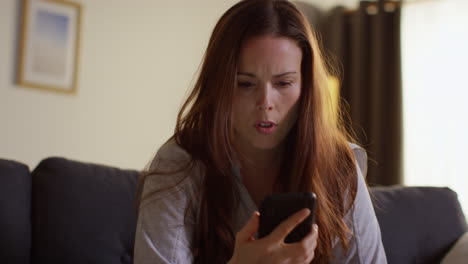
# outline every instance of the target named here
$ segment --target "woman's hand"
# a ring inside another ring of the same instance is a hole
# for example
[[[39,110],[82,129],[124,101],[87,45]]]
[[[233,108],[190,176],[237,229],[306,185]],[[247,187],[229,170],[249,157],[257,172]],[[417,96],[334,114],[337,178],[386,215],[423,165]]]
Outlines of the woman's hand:
[[[255,212],[251,218],[237,234],[236,237],[234,252],[232,257],[228,264],[268,263],[277,264],[286,263],[290,264],[309,263],[314,259],[314,252],[317,245],[318,231],[318,227],[314,224],[310,233],[301,241],[296,243],[286,244],[284,241],[288,234],[310,214],[310,209],[303,209],[291,216],[274,229],[271,234],[261,239],[254,239],[254,234],[258,231],[259,225],[259,213]]]

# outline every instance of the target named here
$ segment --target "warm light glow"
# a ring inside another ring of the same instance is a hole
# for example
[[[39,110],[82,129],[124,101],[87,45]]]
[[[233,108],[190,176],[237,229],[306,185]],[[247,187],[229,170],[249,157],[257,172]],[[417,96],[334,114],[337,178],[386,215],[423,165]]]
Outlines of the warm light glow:
[[[340,91],[340,84],[338,78],[337,78],[333,76],[329,76],[328,81],[328,86],[330,90],[331,98],[332,110],[331,115],[333,116],[329,117],[335,122],[337,121],[338,115],[338,111]]]

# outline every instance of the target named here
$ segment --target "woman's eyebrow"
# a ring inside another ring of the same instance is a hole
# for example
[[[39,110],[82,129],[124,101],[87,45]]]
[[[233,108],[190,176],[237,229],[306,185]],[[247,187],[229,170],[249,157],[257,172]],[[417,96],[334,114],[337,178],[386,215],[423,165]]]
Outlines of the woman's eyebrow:
[[[286,72],[279,74],[273,76],[276,78],[281,77],[285,75],[290,75],[297,74],[297,72],[295,71],[289,71],[291,72]]]
[[[250,73],[242,72],[238,72],[237,75],[245,75],[246,76],[255,78],[256,76],[254,74]]]
[[[275,78],[285,76],[283,75],[296,74],[298,73],[295,71],[289,71],[291,72],[286,72],[274,75],[273,77]],[[238,72],[237,75],[243,75],[255,78],[256,76],[255,74],[244,72]]]

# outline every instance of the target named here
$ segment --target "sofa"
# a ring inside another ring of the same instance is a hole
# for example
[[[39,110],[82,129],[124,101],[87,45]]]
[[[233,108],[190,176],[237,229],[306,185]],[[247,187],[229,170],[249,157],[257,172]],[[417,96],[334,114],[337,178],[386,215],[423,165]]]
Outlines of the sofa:
[[[58,157],[43,159],[32,171],[25,165],[19,162],[0,159],[0,263],[16,264],[37,263],[54,263],[79,264],[90,263],[103,264],[132,263],[134,238],[136,222],[135,195],[139,171],[121,169],[107,166],[70,160]],[[403,264],[408,263],[439,263],[461,236],[467,232],[467,224],[455,192],[447,188],[390,186],[370,188],[375,209],[381,229],[383,242],[389,263]]]

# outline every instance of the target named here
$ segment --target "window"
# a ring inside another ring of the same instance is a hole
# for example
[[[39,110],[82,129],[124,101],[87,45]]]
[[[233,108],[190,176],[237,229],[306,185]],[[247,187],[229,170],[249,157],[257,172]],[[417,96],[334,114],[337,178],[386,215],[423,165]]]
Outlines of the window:
[[[468,14],[468,0],[439,0],[437,1],[424,1],[405,4],[402,10],[402,45],[404,142],[404,173],[406,185],[433,186],[446,186],[456,191],[466,216],[468,217]]]

